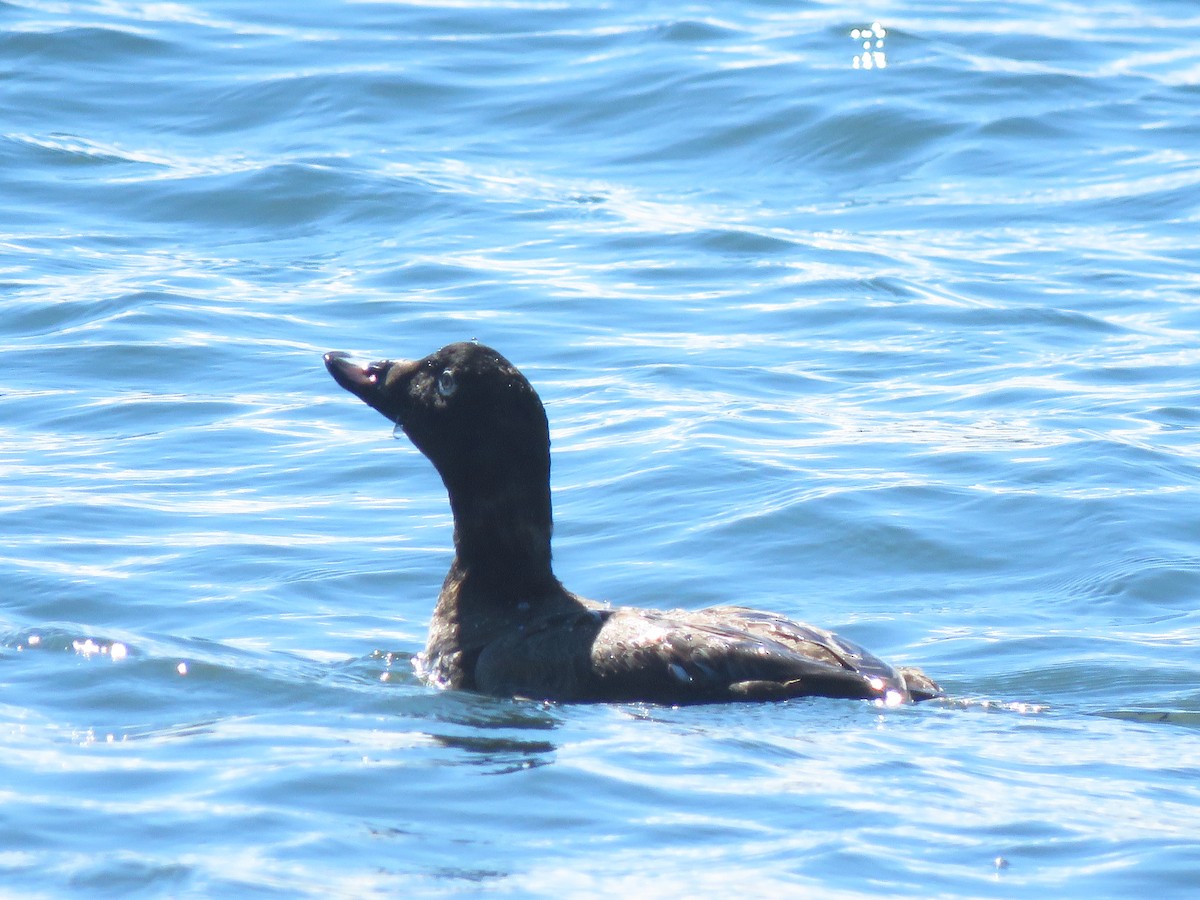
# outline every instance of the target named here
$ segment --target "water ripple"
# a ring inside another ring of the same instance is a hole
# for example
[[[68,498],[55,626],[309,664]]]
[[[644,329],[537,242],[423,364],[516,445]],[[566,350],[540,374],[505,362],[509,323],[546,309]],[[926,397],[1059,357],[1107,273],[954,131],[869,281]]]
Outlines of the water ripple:
[[[0,323],[9,361],[0,378],[0,650],[6,888],[11,891],[343,894],[783,891],[851,897],[1006,893],[1186,895],[1196,879],[1197,768],[1181,747],[1197,726],[1197,270],[1196,15],[1170,2],[1078,8],[1037,2],[881,11],[878,24],[834,6],[499,3],[129,4],[0,3],[6,117],[0,131]],[[557,572],[569,587],[610,602],[689,607],[740,601],[837,628],[893,660],[922,665],[948,687],[951,701],[887,711],[830,701],[676,710],[645,706],[558,707],[429,690],[411,668],[452,552],[452,523],[437,473],[383,421],[328,382],[321,352],[419,356],[448,341],[475,337],[495,345],[530,375],[547,405],[554,445]]]

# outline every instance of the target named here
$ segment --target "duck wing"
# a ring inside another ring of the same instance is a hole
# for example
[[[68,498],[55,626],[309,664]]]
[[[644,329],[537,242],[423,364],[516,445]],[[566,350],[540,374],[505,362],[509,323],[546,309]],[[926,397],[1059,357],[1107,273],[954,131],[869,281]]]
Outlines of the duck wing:
[[[591,646],[590,663],[596,700],[647,700],[674,704],[740,700],[761,700],[808,696],[875,699],[891,704],[912,700],[904,673],[890,666],[860,646],[829,631],[766,612],[737,607],[719,607],[698,611],[653,611],[629,608],[616,609],[604,622]]]
[[[474,688],[488,694],[570,702],[650,702],[674,705],[717,702],[773,700],[810,696],[873,699],[892,705],[941,695],[939,687],[917,670],[895,669],[860,646],[827,630],[791,620],[781,615],[738,607],[719,607],[698,611],[625,608],[607,609],[587,604],[568,611],[535,617],[488,642],[474,661]]]

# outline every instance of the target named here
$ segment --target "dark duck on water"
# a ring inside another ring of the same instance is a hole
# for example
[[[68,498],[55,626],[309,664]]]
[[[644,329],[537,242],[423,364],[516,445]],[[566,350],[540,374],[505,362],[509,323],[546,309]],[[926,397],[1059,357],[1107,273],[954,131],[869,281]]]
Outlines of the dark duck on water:
[[[941,696],[939,687],[918,670],[892,667],[859,646],[828,631],[765,612],[730,606],[695,611],[605,607],[567,591],[554,575],[551,563],[551,512],[549,432],[544,406],[528,380],[498,352],[477,343],[454,343],[416,361],[384,360],[361,365],[339,351],[325,354],[325,364],[336,382],[398,425],[438,470],[448,492],[454,520],[455,556],[438,598],[420,666],[436,685],[501,696],[572,702],[638,701],[673,704],[774,700],[808,696],[870,699],[889,705]]]

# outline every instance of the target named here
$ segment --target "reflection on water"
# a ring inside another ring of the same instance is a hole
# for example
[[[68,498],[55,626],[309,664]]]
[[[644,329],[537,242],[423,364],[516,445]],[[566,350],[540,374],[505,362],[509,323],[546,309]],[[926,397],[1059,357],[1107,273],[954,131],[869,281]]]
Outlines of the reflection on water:
[[[880,23],[876,22],[867,28],[855,28],[851,30],[850,35],[853,40],[861,42],[861,51],[854,56],[852,62],[853,68],[868,70],[876,68],[885,68],[887,64],[886,54],[884,50],[884,39],[886,35],[886,31]]]

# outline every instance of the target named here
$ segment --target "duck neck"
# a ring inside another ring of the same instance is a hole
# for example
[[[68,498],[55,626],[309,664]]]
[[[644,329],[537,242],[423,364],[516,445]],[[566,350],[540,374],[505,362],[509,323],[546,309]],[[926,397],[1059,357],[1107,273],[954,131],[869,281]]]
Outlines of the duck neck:
[[[514,603],[531,601],[561,588],[552,571],[551,558],[552,518],[549,485],[524,488],[515,487],[501,492],[481,496],[473,492],[462,498],[451,491],[450,498],[454,519],[455,564],[464,582],[486,588],[490,596],[510,598]]]

